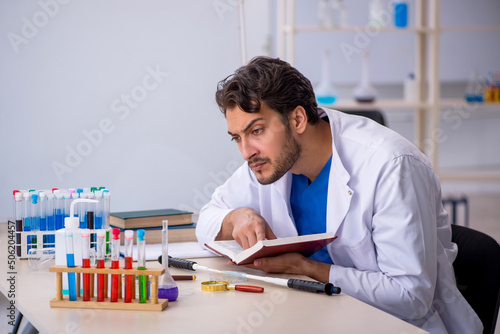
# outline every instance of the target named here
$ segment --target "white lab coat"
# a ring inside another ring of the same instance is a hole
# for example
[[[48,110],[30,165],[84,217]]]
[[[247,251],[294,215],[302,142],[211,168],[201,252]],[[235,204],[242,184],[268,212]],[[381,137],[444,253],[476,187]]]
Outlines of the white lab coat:
[[[334,264],[330,268],[329,281],[340,288],[343,292],[433,333],[482,333],[482,327],[480,320],[457,289],[452,265],[457,253],[457,246],[451,242],[451,230],[447,213],[442,207],[440,184],[427,159],[415,146],[393,131],[363,117],[348,115],[337,111],[325,109],[333,134],[333,151],[328,190],[327,211],[327,232],[332,232],[339,237],[327,247]],[[270,185],[261,185],[245,162],[223,185],[216,189],[210,202],[201,209],[196,233],[200,244],[212,241],[219,232],[222,220],[233,208],[252,207],[264,217],[277,237],[297,236],[290,207],[291,173]]]

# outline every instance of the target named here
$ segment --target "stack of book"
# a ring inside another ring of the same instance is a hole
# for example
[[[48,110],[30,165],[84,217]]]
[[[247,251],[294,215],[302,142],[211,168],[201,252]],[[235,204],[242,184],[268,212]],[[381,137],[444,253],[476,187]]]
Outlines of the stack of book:
[[[112,228],[118,228],[122,231],[127,230],[132,230],[145,229],[145,237],[147,244],[163,243],[161,233],[163,220],[168,220],[168,243],[181,242],[197,241],[195,233],[196,224],[192,222],[192,212],[183,211],[174,209],[164,209],[160,210],[150,210],[110,213],[110,224]],[[124,240],[121,241],[123,245]]]

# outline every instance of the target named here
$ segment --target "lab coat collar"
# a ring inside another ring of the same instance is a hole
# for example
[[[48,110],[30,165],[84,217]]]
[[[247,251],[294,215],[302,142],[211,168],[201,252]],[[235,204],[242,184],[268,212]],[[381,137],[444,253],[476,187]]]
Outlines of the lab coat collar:
[[[335,234],[342,223],[349,209],[351,201],[354,191],[347,185],[350,179],[350,175],[345,168],[338,153],[337,146],[341,132],[341,118],[338,111],[334,111],[327,109],[319,109],[320,113],[320,117],[328,116],[332,133],[332,159],[329,180],[327,206],[327,231]],[[292,181],[292,176],[289,171],[280,179],[272,185],[284,200],[288,211],[290,215],[292,226],[293,221],[290,203],[290,197]],[[292,229],[296,231],[295,226]]]
[[[344,166],[340,157],[337,149],[340,144],[340,137],[342,133],[342,119],[340,112],[327,109],[322,109],[328,117],[332,133],[332,160],[329,178],[328,196],[327,203],[327,230],[335,234],[339,228],[349,210],[352,197],[354,195],[354,191],[348,186],[350,179],[350,175]]]

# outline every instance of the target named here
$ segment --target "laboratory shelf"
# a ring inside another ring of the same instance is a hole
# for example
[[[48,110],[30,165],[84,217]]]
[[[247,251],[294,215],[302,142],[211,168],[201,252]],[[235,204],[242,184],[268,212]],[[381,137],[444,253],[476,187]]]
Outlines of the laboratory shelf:
[[[287,32],[296,32],[294,33],[303,32],[307,33],[324,32],[353,32],[368,31],[372,32],[403,33],[423,33],[428,32],[432,29],[421,27],[408,27],[404,28],[388,27],[357,26],[333,27],[325,27],[312,25],[308,26],[307,25],[303,26],[296,26],[292,28],[291,26],[285,26],[283,29]]]

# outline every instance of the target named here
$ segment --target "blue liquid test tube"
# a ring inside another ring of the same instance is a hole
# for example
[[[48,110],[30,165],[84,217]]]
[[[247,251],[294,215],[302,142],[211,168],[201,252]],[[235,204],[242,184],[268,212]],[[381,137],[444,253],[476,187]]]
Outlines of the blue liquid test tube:
[[[61,192],[57,192],[56,194],[55,192],[54,214],[55,218],[55,229],[58,230],[64,227],[65,209],[64,197],[62,193]]]
[[[65,231],[66,251],[67,267],[75,267],[74,253],[73,238],[73,230],[66,228]],[[76,292],[76,277],[75,273],[68,273],[68,277],[69,299],[71,301],[77,301]]]
[[[87,229],[88,228],[87,224],[86,215],[86,207],[87,203],[81,203],[78,209],[79,225],[79,227],[83,229]],[[87,194],[82,192],[82,193],[79,194],[80,198],[85,199],[87,199]]]
[[[64,203],[64,217],[69,217],[70,213],[70,209],[71,203],[72,201],[71,196],[69,192],[65,192],[63,193]]]
[[[38,209],[39,223],[40,231],[47,231],[46,207],[47,205],[47,197],[46,193],[42,191],[42,192],[39,193],[39,200]],[[48,246],[48,236],[44,234],[43,239],[43,248],[49,247]]]
[[[47,193],[46,214],[47,226],[47,230],[50,231],[55,231],[55,222],[54,209],[54,205],[55,197],[53,193]],[[47,240],[49,248],[50,247],[55,247],[55,235],[48,235]]]
[[[21,236],[20,232],[22,232],[23,228],[23,197],[22,192],[16,192],[14,196],[15,202],[15,214],[16,236],[16,254],[19,258],[21,255]]]
[[[95,194],[95,199],[99,201],[98,202],[95,206],[94,221],[94,228],[97,229],[102,229],[103,211],[103,206],[104,204],[102,191],[96,191]]]
[[[23,195],[23,231],[28,233],[31,229],[31,215],[30,208],[31,202],[30,193],[28,192],[24,192]],[[27,235],[27,250],[28,252],[31,248],[31,236]]]

